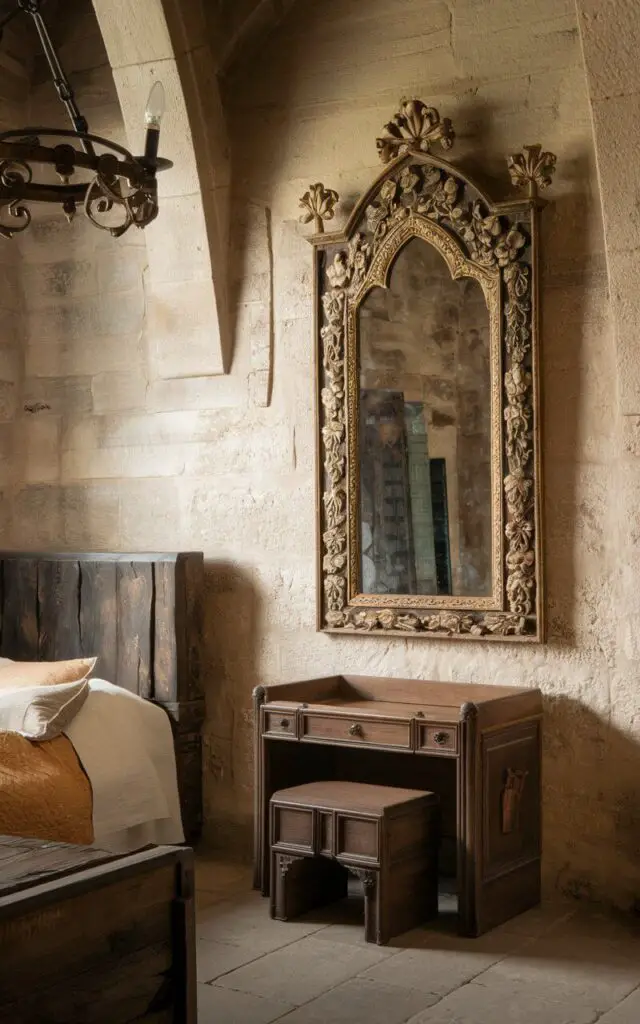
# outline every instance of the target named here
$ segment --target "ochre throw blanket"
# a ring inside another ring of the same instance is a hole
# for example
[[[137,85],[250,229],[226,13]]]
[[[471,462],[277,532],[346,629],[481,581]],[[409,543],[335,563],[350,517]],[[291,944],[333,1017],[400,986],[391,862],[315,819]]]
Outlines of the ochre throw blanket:
[[[93,843],[92,804],[92,793],[90,784],[81,766],[71,742],[63,735],[46,742],[33,742],[15,733],[0,733],[0,834],[87,845]]]

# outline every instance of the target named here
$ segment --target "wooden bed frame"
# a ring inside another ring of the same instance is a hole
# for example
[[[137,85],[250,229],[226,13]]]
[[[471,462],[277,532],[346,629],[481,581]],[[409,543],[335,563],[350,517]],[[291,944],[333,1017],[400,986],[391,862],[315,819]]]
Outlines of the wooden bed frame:
[[[139,554],[97,553],[31,553],[0,551],[0,656],[20,660],[52,660],[98,655],[97,675],[164,707],[171,718],[174,732],[178,779],[185,837],[190,844],[199,836],[202,825],[202,765],[201,728],[205,713],[201,673],[203,554],[194,552]]]

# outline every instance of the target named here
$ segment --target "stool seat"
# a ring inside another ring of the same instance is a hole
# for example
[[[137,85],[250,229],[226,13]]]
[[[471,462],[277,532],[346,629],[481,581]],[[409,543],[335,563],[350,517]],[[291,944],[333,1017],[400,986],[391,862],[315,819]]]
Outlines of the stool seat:
[[[271,916],[285,921],[316,906],[335,901],[347,895],[348,871],[363,880],[365,894],[365,938],[383,945],[393,936],[409,929],[437,914],[438,802],[436,795],[430,792],[332,780],[301,785],[274,792],[270,802],[271,865]]]
[[[414,800],[427,800],[431,803],[437,803],[437,797],[432,793],[424,791],[342,781],[323,781],[304,784],[278,791],[272,798],[281,804],[290,804],[303,803],[305,806],[335,810],[361,811],[365,813],[381,813]]]

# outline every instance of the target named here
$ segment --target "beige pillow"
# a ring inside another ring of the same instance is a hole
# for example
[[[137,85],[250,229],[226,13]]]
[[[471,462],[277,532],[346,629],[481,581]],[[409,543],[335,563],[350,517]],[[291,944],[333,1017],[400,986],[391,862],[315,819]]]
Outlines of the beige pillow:
[[[48,687],[84,681],[94,670],[97,658],[80,658],[68,660],[48,662],[44,661],[36,662],[11,662],[7,664],[0,664],[0,691],[7,689],[19,689],[25,687]]]
[[[0,688],[0,732],[11,732],[18,733],[30,740],[42,741],[54,739],[69,725],[83,705],[89,693],[89,682],[86,678],[75,682],[63,682],[57,685],[29,686],[23,684],[13,689],[6,687]]]

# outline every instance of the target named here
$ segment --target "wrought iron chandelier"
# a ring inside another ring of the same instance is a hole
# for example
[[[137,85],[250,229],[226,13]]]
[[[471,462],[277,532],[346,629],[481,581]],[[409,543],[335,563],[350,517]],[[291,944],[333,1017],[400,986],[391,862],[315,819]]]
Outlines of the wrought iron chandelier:
[[[59,204],[69,222],[81,207],[91,222],[116,237],[122,236],[132,225],[144,229],[158,214],[157,172],[172,167],[171,161],[158,157],[160,125],[165,103],[163,86],[157,80],[151,89],[145,113],[146,135],[144,156],[135,157],[124,147],[89,132],[87,121],[78,108],[73,91],[59,60],[40,10],[42,0],[17,0],[17,6],[0,21],[0,40],[5,26],[23,11],[33,19],[58,95],[70,118],[74,129],[27,127],[0,133],[0,237],[9,238],[26,229],[31,222],[30,203]],[[36,180],[36,167],[40,179]]]

